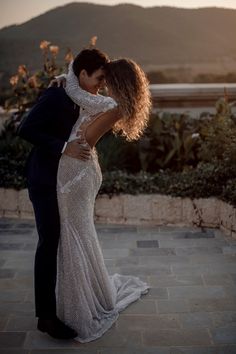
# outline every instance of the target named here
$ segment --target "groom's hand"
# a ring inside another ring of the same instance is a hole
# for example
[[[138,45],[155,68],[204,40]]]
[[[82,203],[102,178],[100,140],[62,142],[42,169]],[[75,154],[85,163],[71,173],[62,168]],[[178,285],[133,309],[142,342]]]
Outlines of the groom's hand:
[[[87,145],[89,144],[85,144],[85,141],[80,139],[77,139],[70,142],[68,142],[66,147],[63,153],[71,157],[79,159],[85,161],[89,159],[91,154],[91,148]]]

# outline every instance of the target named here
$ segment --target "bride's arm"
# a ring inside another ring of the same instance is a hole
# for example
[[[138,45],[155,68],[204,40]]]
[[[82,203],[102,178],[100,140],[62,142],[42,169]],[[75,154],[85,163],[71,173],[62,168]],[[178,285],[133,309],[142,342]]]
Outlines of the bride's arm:
[[[82,135],[91,148],[93,148],[102,136],[113,127],[116,122],[120,119],[121,119],[121,115],[117,107],[113,109],[108,111],[104,113],[99,114],[92,122],[83,124],[81,125],[77,135]]]
[[[111,97],[107,97],[100,95],[96,95],[92,94],[87,91],[83,90],[79,85],[78,79],[74,73],[72,67],[72,63],[70,63],[69,68],[68,74],[64,76],[66,79],[66,85],[65,90],[68,95],[72,100],[76,104],[84,108],[91,114],[96,114],[107,111],[107,110],[115,108],[117,104]]]

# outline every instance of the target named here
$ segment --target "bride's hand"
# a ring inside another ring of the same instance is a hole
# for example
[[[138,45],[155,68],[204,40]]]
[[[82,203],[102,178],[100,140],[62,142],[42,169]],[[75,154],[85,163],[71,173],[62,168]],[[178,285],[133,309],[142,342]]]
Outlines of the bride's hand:
[[[61,77],[57,78],[56,78],[52,80],[51,80],[48,86],[48,88],[51,87],[61,87],[65,88],[66,86],[66,79],[63,77],[59,78]]]

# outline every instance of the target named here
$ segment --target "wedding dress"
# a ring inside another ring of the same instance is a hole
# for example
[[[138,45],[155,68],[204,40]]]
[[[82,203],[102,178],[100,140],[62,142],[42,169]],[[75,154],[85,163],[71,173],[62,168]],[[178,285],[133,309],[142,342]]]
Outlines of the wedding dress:
[[[56,293],[57,297],[57,316],[65,323],[78,332],[78,336],[74,339],[82,343],[94,340],[102,336],[104,332],[108,330],[117,319],[120,312],[133,302],[148,292],[149,286],[136,277],[117,274],[110,276],[107,271],[94,224],[94,209],[95,199],[102,181],[102,176],[95,148],[93,147],[90,160],[84,161],[76,159],[63,154],[59,162],[57,181],[57,193],[61,224],[61,234],[58,251],[58,268]],[[76,133],[83,122],[90,122],[100,114],[118,106],[112,98],[99,95],[93,95],[80,88],[76,77],[70,67],[67,77],[66,91],[73,101],[80,106],[80,115],[72,130],[69,141],[77,138]]]

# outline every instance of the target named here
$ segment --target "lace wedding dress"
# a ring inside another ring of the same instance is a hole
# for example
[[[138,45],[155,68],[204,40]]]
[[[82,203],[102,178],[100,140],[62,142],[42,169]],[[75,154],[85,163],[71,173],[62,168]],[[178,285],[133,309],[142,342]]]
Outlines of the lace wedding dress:
[[[57,181],[57,193],[61,224],[61,234],[58,251],[57,298],[57,316],[65,323],[77,331],[78,335],[75,339],[82,343],[88,342],[98,338],[111,327],[118,317],[119,313],[143,294],[147,293],[149,286],[136,277],[117,274],[110,276],[107,271],[95,228],[93,219],[95,199],[102,181],[102,176],[95,148],[93,148],[90,160],[84,161],[76,159],[63,154],[59,163]],[[76,139],[76,133],[83,122],[89,122],[103,112],[113,108],[118,104],[110,97],[90,94],[79,87],[77,79],[70,68],[67,78],[66,92],[76,104],[80,105],[80,115],[72,130],[69,141]]]

